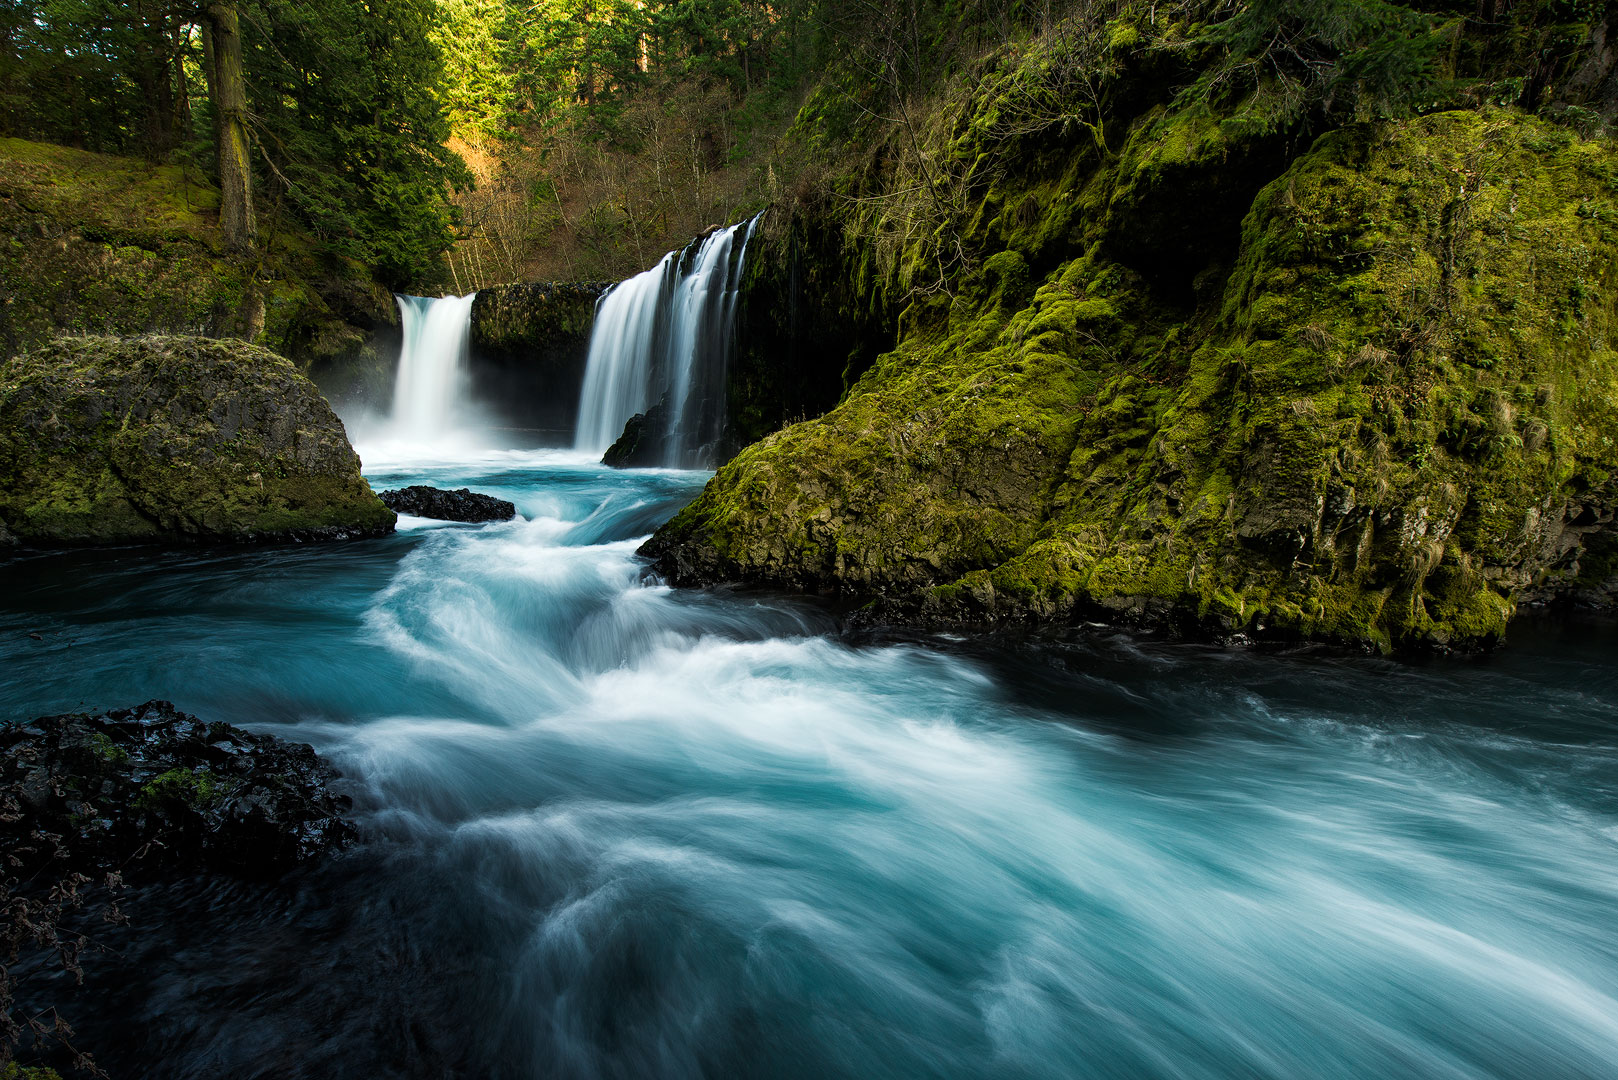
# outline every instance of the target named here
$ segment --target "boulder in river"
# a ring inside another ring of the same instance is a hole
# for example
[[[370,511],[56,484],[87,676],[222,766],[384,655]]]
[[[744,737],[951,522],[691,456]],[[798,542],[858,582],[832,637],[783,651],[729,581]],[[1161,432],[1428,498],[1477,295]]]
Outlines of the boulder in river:
[[[643,413],[637,413],[628,420],[622,433],[604,453],[602,464],[616,468],[654,468],[664,464],[664,452],[668,431],[666,402],[660,402]]]
[[[313,385],[282,357],[242,341],[157,336],[133,339],[98,337],[63,338],[0,364],[0,525],[25,544],[341,539],[391,532],[395,516],[372,494],[339,418]]]
[[[474,523],[509,520],[515,516],[516,510],[514,503],[464,488],[451,490],[420,485],[381,492],[380,497],[383,503],[395,512],[436,519]]]
[[[134,859],[145,865],[205,866],[251,877],[269,877],[348,844],[356,834],[344,816],[351,802],[329,787],[338,774],[308,746],[187,715],[167,701],[152,701],[136,708],[91,715],[54,715],[0,728],[0,803],[10,819],[0,850],[15,869],[38,869],[50,864],[91,877],[121,870]]]

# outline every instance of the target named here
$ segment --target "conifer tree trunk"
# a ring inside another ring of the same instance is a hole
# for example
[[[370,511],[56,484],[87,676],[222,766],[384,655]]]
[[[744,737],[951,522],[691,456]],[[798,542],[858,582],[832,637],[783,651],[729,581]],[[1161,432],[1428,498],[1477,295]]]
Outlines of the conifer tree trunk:
[[[202,25],[205,62],[216,122],[218,169],[221,194],[220,226],[228,245],[241,250],[251,246],[255,233],[247,119],[247,101],[239,29],[239,16],[234,0],[211,0],[205,10]]]

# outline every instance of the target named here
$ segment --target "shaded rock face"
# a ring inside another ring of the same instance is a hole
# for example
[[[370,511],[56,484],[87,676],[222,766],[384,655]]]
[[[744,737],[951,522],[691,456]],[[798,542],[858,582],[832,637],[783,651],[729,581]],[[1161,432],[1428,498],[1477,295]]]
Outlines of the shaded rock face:
[[[345,816],[351,801],[330,788],[338,773],[309,747],[219,723],[206,723],[161,700],[97,715],[52,716],[0,728],[0,797],[17,820],[7,826],[3,850],[24,873],[57,862],[64,869],[92,876],[122,870],[134,859],[141,866],[207,867],[250,877],[271,877],[349,844],[357,835]]]
[[[1618,221],[1611,146],[1515,112],[1461,112],[1335,131],[1255,191],[1229,265],[1200,269],[1190,290],[1149,280],[1150,264],[1117,261],[1143,228],[1166,237],[1168,182],[1239,160],[1221,126],[1155,108],[1114,155],[1043,174],[1032,168],[986,198],[968,237],[986,257],[954,295],[915,300],[901,321],[900,339],[826,416],[789,427],[746,449],[643,548],[675,583],[754,582],[874,598],[869,618],[932,626],[978,626],[1097,617],[1212,633],[1344,641],[1380,650],[1468,647],[1499,641],[1517,605],[1558,600],[1609,606],[1618,595],[1618,394],[1618,356],[1608,346],[1618,314]]]
[[[597,301],[612,283],[567,283],[506,284],[479,290],[472,304],[470,335],[470,367],[474,394],[512,426],[532,431],[546,444],[563,445],[572,442]]]
[[[234,341],[154,337],[137,339],[66,338],[0,364],[0,523],[20,541],[34,544],[341,539],[382,534],[393,529],[394,516],[370,491],[341,423],[316,388],[286,360],[264,349]]]
[[[509,520],[515,516],[516,510],[514,503],[467,489],[449,490],[420,485],[381,492],[378,498],[394,512],[436,519],[473,523]]]
[[[653,468],[663,464],[663,453],[668,434],[667,409],[662,401],[645,412],[634,415],[627,421],[623,432],[603,455],[602,464],[617,468]]]
[[[798,420],[819,415],[834,407],[876,358],[895,346],[898,303],[889,301],[869,271],[842,241],[841,233],[824,216],[792,207],[766,213],[751,241],[736,316],[736,339],[726,377],[726,428],[718,459],[726,461],[746,446]]]

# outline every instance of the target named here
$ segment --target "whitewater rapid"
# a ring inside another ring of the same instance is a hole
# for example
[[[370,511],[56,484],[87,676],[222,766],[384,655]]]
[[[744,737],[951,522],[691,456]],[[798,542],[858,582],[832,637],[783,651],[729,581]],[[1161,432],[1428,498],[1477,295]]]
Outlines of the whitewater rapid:
[[[1281,657],[1152,643],[1104,633],[1017,648],[939,641],[850,645],[816,603],[761,594],[674,591],[651,579],[635,548],[703,483],[705,473],[607,470],[570,451],[503,451],[430,464],[361,447],[373,485],[468,486],[517,502],[518,520],[477,527],[410,520],[388,541],[279,550],[41,555],[8,575],[0,625],[8,716],[166,696],[193,712],[312,742],[347,771],[371,844],[297,886],[294,900],[192,890],[169,899],[193,912],[185,948],[131,941],[130,1002],[120,1035],[133,1062],[163,1060],[165,1076],[444,1075],[503,1077],[1612,1077],[1618,1044],[1618,684],[1600,628],[1485,661],[1409,665],[1316,651]]]

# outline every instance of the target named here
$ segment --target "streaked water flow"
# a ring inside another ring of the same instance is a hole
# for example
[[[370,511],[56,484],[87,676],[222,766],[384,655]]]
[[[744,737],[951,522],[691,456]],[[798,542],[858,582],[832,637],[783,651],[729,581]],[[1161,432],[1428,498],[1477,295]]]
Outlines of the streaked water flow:
[[[709,464],[724,424],[724,379],[734,332],[734,319],[747,246],[762,214],[745,222],[715,230],[680,251],[667,254],[656,266],[613,287],[598,300],[581,397],[575,448],[598,457],[618,438],[630,417],[661,405],[668,417],[662,452],[662,463],[676,468]]]
[[[643,579],[637,540],[696,493],[701,473],[614,472],[559,452],[500,452],[449,464],[370,461],[373,483],[467,485],[517,501],[521,519],[477,528],[405,519],[400,536],[376,543],[206,552],[57,553],[0,566],[0,703],[8,717],[164,696],[195,712],[312,742],[351,771],[370,845],[282,888],[183,882],[136,896],[117,957],[96,960],[80,1032],[118,1076],[843,1077],[1613,1077],[1618,1055],[1618,683],[1610,628],[1523,630],[1516,648],[1489,659],[1409,665],[1321,652],[1278,657],[1149,643],[1109,634],[1017,649],[943,642],[848,645],[818,605],[757,595],[675,592]],[[166,907],[182,924],[139,920]]]
[[[467,366],[473,293],[459,297],[428,298],[403,295],[395,296],[401,318],[402,342],[396,373],[392,414],[388,434],[396,440],[427,446],[442,442],[466,422],[468,380]]]

